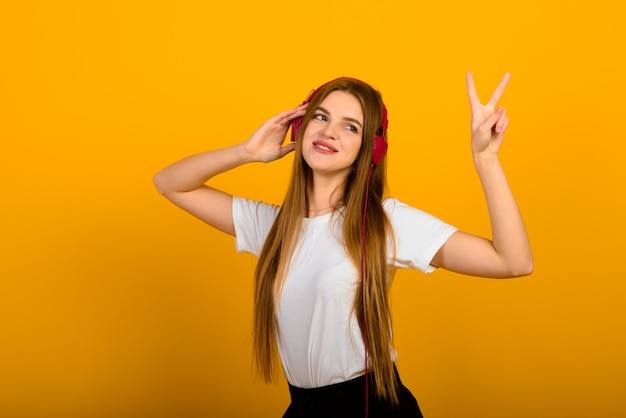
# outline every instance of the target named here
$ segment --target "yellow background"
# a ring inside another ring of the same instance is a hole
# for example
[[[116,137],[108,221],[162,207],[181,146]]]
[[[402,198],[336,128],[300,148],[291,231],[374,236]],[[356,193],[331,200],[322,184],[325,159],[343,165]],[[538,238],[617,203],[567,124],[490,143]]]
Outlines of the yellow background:
[[[389,177],[392,194],[472,233],[490,233],[481,190],[473,170],[468,141],[469,112],[463,74],[472,69],[480,95],[485,101],[506,70],[513,74],[502,101],[511,121],[502,152],[503,163],[526,221],[535,254],[536,272],[530,277],[505,281],[462,277],[442,271],[429,275],[400,271],[392,295],[400,372],[428,417],[539,418],[626,417],[626,318],[624,258],[625,113],[625,3],[620,0],[585,2],[516,1],[452,2],[322,0],[317,2],[97,1],[5,1],[0,8],[0,196],[0,417],[38,417],[280,417],[289,400],[285,381],[269,386],[254,378],[251,365],[251,278],[256,259],[235,253],[233,241],[169,204],[152,187],[151,176],[162,167],[189,154],[241,142],[265,119],[302,101],[311,89],[342,74],[364,79],[382,91],[390,113]],[[235,194],[279,203],[285,189],[291,159],[272,164],[247,166],[217,178],[214,183]]]

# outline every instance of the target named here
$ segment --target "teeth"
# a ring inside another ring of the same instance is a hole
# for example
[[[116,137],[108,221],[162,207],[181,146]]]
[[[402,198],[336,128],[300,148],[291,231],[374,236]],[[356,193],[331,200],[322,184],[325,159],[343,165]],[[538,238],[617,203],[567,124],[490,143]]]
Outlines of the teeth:
[[[320,148],[327,151],[332,151],[329,147],[319,144],[315,145],[319,148]]]

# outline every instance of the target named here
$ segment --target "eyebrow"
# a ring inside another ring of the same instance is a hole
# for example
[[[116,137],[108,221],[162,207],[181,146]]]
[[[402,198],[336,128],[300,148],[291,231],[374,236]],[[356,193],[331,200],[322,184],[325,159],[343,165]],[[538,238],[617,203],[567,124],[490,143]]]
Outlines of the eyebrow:
[[[354,118],[348,117],[344,117],[343,119],[347,121],[353,122],[357,124],[362,128],[362,123],[358,120]],[[329,111],[321,106],[318,106],[318,110],[320,110],[325,113],[329,115],[330,113]]]

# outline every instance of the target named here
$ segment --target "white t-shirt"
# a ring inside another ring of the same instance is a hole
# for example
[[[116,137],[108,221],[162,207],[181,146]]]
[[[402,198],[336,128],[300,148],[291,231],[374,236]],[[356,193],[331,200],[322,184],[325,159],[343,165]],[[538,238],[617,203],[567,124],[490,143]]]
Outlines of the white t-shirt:
[[[353,379],[364,373],[365,351],[361,333],[353,307],[356,289],[360,284],[359,274],[345,252],[342,240],[342,216],[337,213],[311,218],[304,218],[301,232],[277,306],[278,347],[286,378],[292,385],[304,388],[320,387]],[[392,225],[396,243],[395,266],[401,268],[414,268],[426,273],[435,269],[430,263],[434,255],[456,229],[440,220],[420,210],[409,206],[393,198],[387,198],[383,204]],[[250,252],[258,257],[268,233],[279,211],[278,206],[241,198],[233,198],[233,216],[236,233],[236,247],[238,252]],[[394,262],[393,243],[389,243],[388,262]]]

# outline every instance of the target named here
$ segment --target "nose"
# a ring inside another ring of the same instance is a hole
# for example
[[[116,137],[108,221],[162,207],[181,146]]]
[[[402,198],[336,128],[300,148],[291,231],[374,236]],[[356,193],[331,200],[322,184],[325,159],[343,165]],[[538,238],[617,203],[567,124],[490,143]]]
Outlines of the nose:
[[[338,137],[339,127],[334,124],[335,123],[329,122],[328,122],[322,131],[322,133],[326,138],[333,139],[337,139]]]

